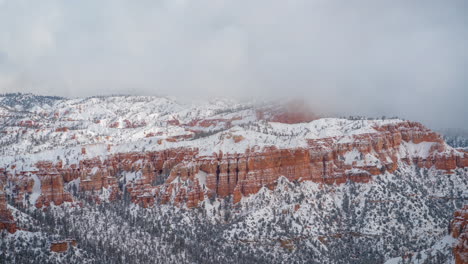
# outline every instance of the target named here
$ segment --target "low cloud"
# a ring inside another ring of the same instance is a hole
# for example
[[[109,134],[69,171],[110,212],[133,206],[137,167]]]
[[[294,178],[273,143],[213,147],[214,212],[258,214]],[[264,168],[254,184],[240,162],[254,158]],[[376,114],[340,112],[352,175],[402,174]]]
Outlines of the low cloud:
[[[75,97],[118,93],[152,95],[170,95],[187,98],[223,97],[280,99],[285,98],[302,98],[321,111],[341,114],[394,115],[421,121],[433,127],[468,127],[467,97],[468,32],[465,1],[384,1],[304,0],[282,1],[187,0],[137,1],[110,0],[104,1],[54,1],[0,0],[0,92],[27,92]]]

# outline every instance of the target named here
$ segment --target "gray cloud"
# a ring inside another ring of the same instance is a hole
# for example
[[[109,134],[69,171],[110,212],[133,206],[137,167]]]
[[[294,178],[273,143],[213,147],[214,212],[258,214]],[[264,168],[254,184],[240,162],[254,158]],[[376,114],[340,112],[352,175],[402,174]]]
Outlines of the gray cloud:
[[[396,115],[424,122],[433,127],[468,127],[468,112],[465,105],[468,95],[466,71],[468,64],[468,22],[466,17],[467,3],[463,1],[385,1],[303,0],[281,1],[188,0],[132,1],[115,0],[99,1],[53,1],[0,0],[0,92],[28,92],[69,96],[82,96],[117,93],[171,95],[188,98],[199,97],[281,98],[298,97],[309,101],[316,109],[347,114]]]

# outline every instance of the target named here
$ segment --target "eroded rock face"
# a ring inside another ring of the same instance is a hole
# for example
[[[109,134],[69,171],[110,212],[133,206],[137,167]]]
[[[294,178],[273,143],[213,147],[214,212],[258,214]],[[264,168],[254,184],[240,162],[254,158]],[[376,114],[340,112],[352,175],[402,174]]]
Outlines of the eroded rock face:
[[[109,195],[108,200],[114,200],[122,195],[118,180],[128,173],[133,175],[128,182],[123,182],[132,202],[139,204],[144,207],[152,206],[156,202],[196,207],[206,196],[224,198],[232,195],[234,204],[238,202],[244,197],[256,193],[263,187],[274,188],[282,175],[291,181],[310,181],[326,184],[340,184],[350,181],[365,183],[371,181],[373,176],[395,171],[399,165],[405,163],[427,168],[433,167],[448,173],[457,168],[468,166],[468,153],[447,148],[440,136],[418,123],[412,122],[400,122],[373,128],[375,132],[355,134],[347,138],[329,137],[308,140],[308,146],[285,149],[279,149],[273,146],[259,149],[254,146],[247,148],[244,153],[224,154],[221,151],[205,157],[195,148],[181,147],[159,151],[123,153],[115,154],[104,157],[81,160],[78,165],[64,165],[62,161],[54,162],[40,162],[36,164],[37,172],[19,172],[18,175],[30,173],[36,174],[41,182],[42,193],[36,204],[37,207],[47,206],[53,202],[57,205],[72,201],[71,195],[64,190],[64,183],[80,180],[79,191],[90,195],[99,202],[101,192],[105,190]],[[25,176],[17,181],[18,197],[31,192],[31,181]],[[246,139],[238,138],[236,144]],[[414,152],[415,146],[419,146],[418,152]]]
[[[72,245],[73,247],[77,246],[77,241],[73,239],[67,239],[65,240],[59,241],[55,241],[50,243],[50,250],[53,252],[59,253],[66,252]]]
[[[111,201],[116,199],[120,195],[120,191],[118,187],[117,178],[113,176],[115,176],[117,172],[114,168],[102,163],[98,157],[93,159],[87,160],[82,161],[77,168],[74,168],[70,174],[73,175],[70,179],[75,179],[79,178],[80,182],[80,186],[79,191],[88,193],[94,196],[92,198],[96,198],[99,193],[103,188],[108,189],[110,194],[108,198]],[[99,198],[95,200],[99,203]]]
[[[449,172],[458,167],[464,167],[467,158],[466,154],[461,154],[457,152],[444,152],[446,148],[440,136],[417,123],[407,122],[401,125],[382,127],[378,128],[379,133],[355,135],[349,142],[341,143],[333,138],[327,138],[309,141],[309,148],[287,149],[266,148],[261,152],[248,151],[244,154],[226,155],[220,154],[214,157],[206,157],[202,159],[188,160],[177,165],[172,171],[167,183],[171,182],[178,177],[184,182],[188,180],[194,182],[194,175],[200,172],[206,174],[206,185],[210,193],[214,193],[221,198],[230,195],[234,195],[234,202],[238,202],[242,196],[247,196],[257,192],[264,186],[270,188],[274,187],[278,178],[283,175],[291,181],[300,181],[309,180],[320,183],[333,184],[340,184],[349,180],[364,183],[369,182],[373,175],[378,175],[386,171],[393,172],[398,168],[398,162],[413,163],[421,167],[432,167]],[[428,157],[419,157],[399,159],[399,153],[401,142],[422,143],[433,143],[430,148]],[[348,161],[346,155],[356,150],[360,159]],[[361,156],[371,155],[373,162],[362,162]],[[193,185],[199,188],[198,184]]]
[[[52,202],[56,205],[60,205],[65,202],[73,202],[72,195],[64,190],[64,178],[57,169],[57,167],[61,167],[61,163],[58,163],[55,167],[52,162],[40,162],[35,165],[39,170],[36,174],[40,180],[41,186],[41,194],[37,200],[35,206],[39,208],[43,206],[49,206]]]
[[[458,240],[453,249],[455,260],[455,264],[464,264],[468,263],[468,205],[465,205],[463,208],[455,212],[454,217],[451,223],[451,236]]]
[[[57,253],[66,252],[68,249],[68,243],[66,242],[52,242],[50,246],[50,250]]]
[[[15,233],[17,229],[16,226],[13,216],[10,210],[8,209],[7,204],[6,196],[5,195],[3,185],[0,180],[0,231],[2,230],[6,230],[11,233]]]

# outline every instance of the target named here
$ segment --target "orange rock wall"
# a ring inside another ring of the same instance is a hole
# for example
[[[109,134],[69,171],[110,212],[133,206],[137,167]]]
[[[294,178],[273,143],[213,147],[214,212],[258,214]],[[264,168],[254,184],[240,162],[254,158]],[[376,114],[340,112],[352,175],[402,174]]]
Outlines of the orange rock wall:
[[[39,208],[43,206],[49,206],[52,202],[56,205],[60,205],[65,202],[73,202],[72,196],[64,190],[64,178],[59,172],[56,168],[62,166],[61,162],[54,166],[53,162],[37,162],[36,167],[40,170],[35,174],[38,176],[41,183],[41,194],[36,202],[35,206]]]
[[[7,202],[3,187],[3,185],[0,181],[0,231],[5,229],[6,230],[11,233],[13,233],[17,230],[15,221],[11,212],[8,208],[7,206]]]
[[[58,253],[65,252],[68,250],[68,243],[64,241],[65,242],[55,242],[51,243],[50,248],[51,251],[54,252]]]
[[[111,190],[111,199],[117,199],[121,194],[116,177],[125,172],[137,172],[142,176],[126,185],[132,201],[146,207],[158,202],[163,203],[185,204],[189,207],[195,207],[208,196],[222,198],[232,195],[235,203],[245,196],[256,193],[263,187],[274,188],[279,177],[283,176],[292,181],[311,181],[327,184],[340,184],[349,180],[355,182],[366,183],[370,181],[373,175],[379,175],[386,171],[393,172],[401,161],[427,168],[432,167],[449,172],[458,167],[466,167],[468,163],[468,154],[454,151],[448,152],[444,143],[440,136],[418,123],[410,122],[375,127],[376,132],[372,133],[354,135],[350,140],[340,142],[338,138],[327,138],[308,140],[308,148],[280,149],[273,147],[265,148],[260,152],[249,149],[239,154],[228,154],[218,153],[211,156],[200,156],[197,149],[179,148],[155,152],[133,153],[122,153],[110,155],[104,160],[98,158],[83,160],[77,165],[65,166],[60,162],[40,162],[35,165],[40,171],[35,172],[40,178],[43,192],[35,206],[47,206],[52,202],[58,205],[64,202],[73,201],[71,195],[63,190],[64,183],[80,178],[80,191],[93,195],[96,199],[103,187]],[[425,142],[434,142],[428,158],[416,157],[407,157],[400,160],[398,153],[402,142],[420,143]],[[350,164],[346,164],[344,154],[357,149],[362,157],[370,153],[383,165],[354,161]],[[31,192],[32,184],[25,175],[22,181],[18,180],[18,197],[23,192]],[[206,174],[206,184],[200,184],[197,174]]]
[[[451,235],[458,240],[453,249],[455,260],[455,264],[464,264],[468,263],[468,205],[465,205],[463,208],[455,212],[454,219],[451,223]]]
[[[62,252],[66,252],[71,246],[76,247],[77,245],[77,241],[74,239],[65,239],[67,240],[59,241],[55,241],[50,243],[50,250],[53,252],[61,253]]]

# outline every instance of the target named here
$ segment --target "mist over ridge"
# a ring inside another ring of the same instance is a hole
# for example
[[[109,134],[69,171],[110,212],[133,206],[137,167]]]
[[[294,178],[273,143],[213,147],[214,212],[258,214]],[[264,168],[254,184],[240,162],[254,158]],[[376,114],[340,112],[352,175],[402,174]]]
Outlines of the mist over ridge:
[[[0,4],[0,30],[5,33],[0,36],[0,92],[24,92],[71,97],[117,94],[148,95],[168,95],[186,101],[220,97],[247,100],[288,100],[299,97],[315,109],[336,115],[397,116],[422,122],[432,128],[468,128],[468,118],[465,102],[468,95],[466,69],[468,59],[467,20],[464,14],[467,4],[460,0],[444,3],[437,1],[394,1],[386,3],[371,1],[345,1],[303,0],[287,2],[253,1],[248,4],[235,1],[146,1],[135,3],[124,1],[83,1],[72,3],[50,0],[39,3],[2,0]]]

